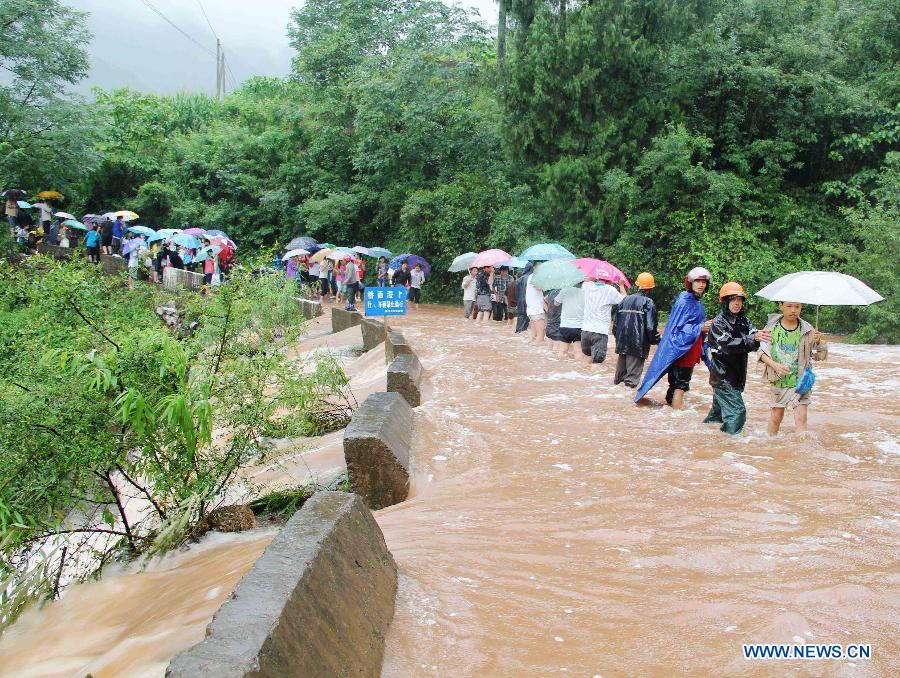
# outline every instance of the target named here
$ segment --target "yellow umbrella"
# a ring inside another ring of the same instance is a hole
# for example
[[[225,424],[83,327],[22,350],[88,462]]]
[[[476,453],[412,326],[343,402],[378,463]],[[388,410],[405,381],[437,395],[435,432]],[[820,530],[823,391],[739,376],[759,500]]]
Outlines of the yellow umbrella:
[[[136,220],[140,217],[138,214],[132,211],[126,210],[121,210],[114,213],[118,217],[126,221],[131,221]]]
[[[335,251],[334,249],[327,248],[318,251],[310,257],[309,261],[312,263],[316,263],[321,261],[329,254]]]
[[[62,199],[65,197],[58,192],[54,191],[42,191],[37,194],[37,198],[42,199]]]

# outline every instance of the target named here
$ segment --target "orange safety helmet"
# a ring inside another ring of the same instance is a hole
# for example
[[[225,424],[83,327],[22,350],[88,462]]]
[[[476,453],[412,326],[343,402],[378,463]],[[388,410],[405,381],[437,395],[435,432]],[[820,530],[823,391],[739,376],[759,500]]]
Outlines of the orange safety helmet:
[[[648,272],[641,272],[637,277],[635,284],[639,289],[653,289],[655,286],[655,282],[654,278],[652,274]]]
[[[720,288],[719,295],[720,302],[721,301],[728,297],[739,296],[746,299],[746,294],[742,286],[738,282],[727,282]]]

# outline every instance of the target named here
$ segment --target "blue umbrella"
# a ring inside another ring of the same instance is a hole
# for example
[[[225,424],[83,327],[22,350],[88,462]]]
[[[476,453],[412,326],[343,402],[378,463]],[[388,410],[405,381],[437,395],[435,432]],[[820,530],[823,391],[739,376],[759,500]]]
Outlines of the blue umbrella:
[[[140,225],[135,225],[137,226],[132,226],[126,229],[128,233],[129,232],[141,234],[147,237],[152,237],[150,236],[156,235],[156,231],[148,227]]]
[[[33,205],[25,201],[21,200],[17,200],[18,207],[24,209],[29,209],[33,207]]]
[[[389,260],[394,255],[391,251],[385,248],[381,247],[370,247],[369,250],[369,256],[376,257],[384,257]]]
[[[161,233],[158,232],[152,236],[149,237],[146,242],[149,243],[158,241],[165,240],[167,236]]]
[[[575,255],[558,243],[544,243],[534,245],[526,249],[518,258],[533,261],[545,261],[562,258],[569,259],[576,259]]]
[[[166,237],[173,236],[182,233],[183,231],[179,229],[160,229],[156,232]]]
[[[528,260],[518,257],[512,257],[511,259],[501,265],[501,267],[520,268],[524,268],[529,264]]]
[[[172,242],[177,245],[191,249],[196,249],[200,247],[201,243],[196,237],[182,233],[172,237]]]
[[[411,269],[417,264],[420,264],[426,277],[430,277],[431,271],[430,265],[423,257],[409,253],[405,253],[397,256],[392,259],[389,264],[389,268],[396,270],[400,268],[401,264],[405,261]]]
[[[222,248],[218,246],[211,245],[203,248],[198,252],[196,257],[194,258],[194,262],[199,262],[204,261],[209,258],[216,257],[220,253]]]
[[[224,231],[216,229],[207,229],[206,233],[213,236],[219,236],[229,238],[229,237]]]

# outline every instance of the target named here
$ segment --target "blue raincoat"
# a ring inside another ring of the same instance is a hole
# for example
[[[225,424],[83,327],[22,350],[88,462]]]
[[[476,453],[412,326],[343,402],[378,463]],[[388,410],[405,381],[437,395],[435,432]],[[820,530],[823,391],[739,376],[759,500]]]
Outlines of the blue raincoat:
[[[635,397],[635,403],[647,394],[661,378],[665,375],[672,364],[688,352],[700,335],[706,316],[704,306],[691,292],[685,291],[678,296],[670,314],[662,337]],[[705,351],[702,358],[707,361]]]

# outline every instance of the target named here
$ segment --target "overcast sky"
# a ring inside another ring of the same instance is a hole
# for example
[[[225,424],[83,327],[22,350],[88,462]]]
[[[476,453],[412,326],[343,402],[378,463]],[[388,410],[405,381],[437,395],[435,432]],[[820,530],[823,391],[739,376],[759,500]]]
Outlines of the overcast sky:
[[[95,37],[90,47],[91,73],[77,88],[85,94],[95,85],[105,88],[126,87],[161,94],[169,94],[181,91],[202,91],[215,94],[216,59],[181,34],[148,6],[148,1],[186,33],[214,53],[215,39],[202,14],[198,0],[63,0],[66,4],[90,13],[87,24]],[[288,74],[293,53],[288,43],[287,28],[291,8],[302,4],[302,0],[202,0],[203,6],[226,51],[226,58],[238,83],[254,75],[284,76]],[[462,6],[475,8],[488,23],[496,24],[496,0],[460,0]]]

